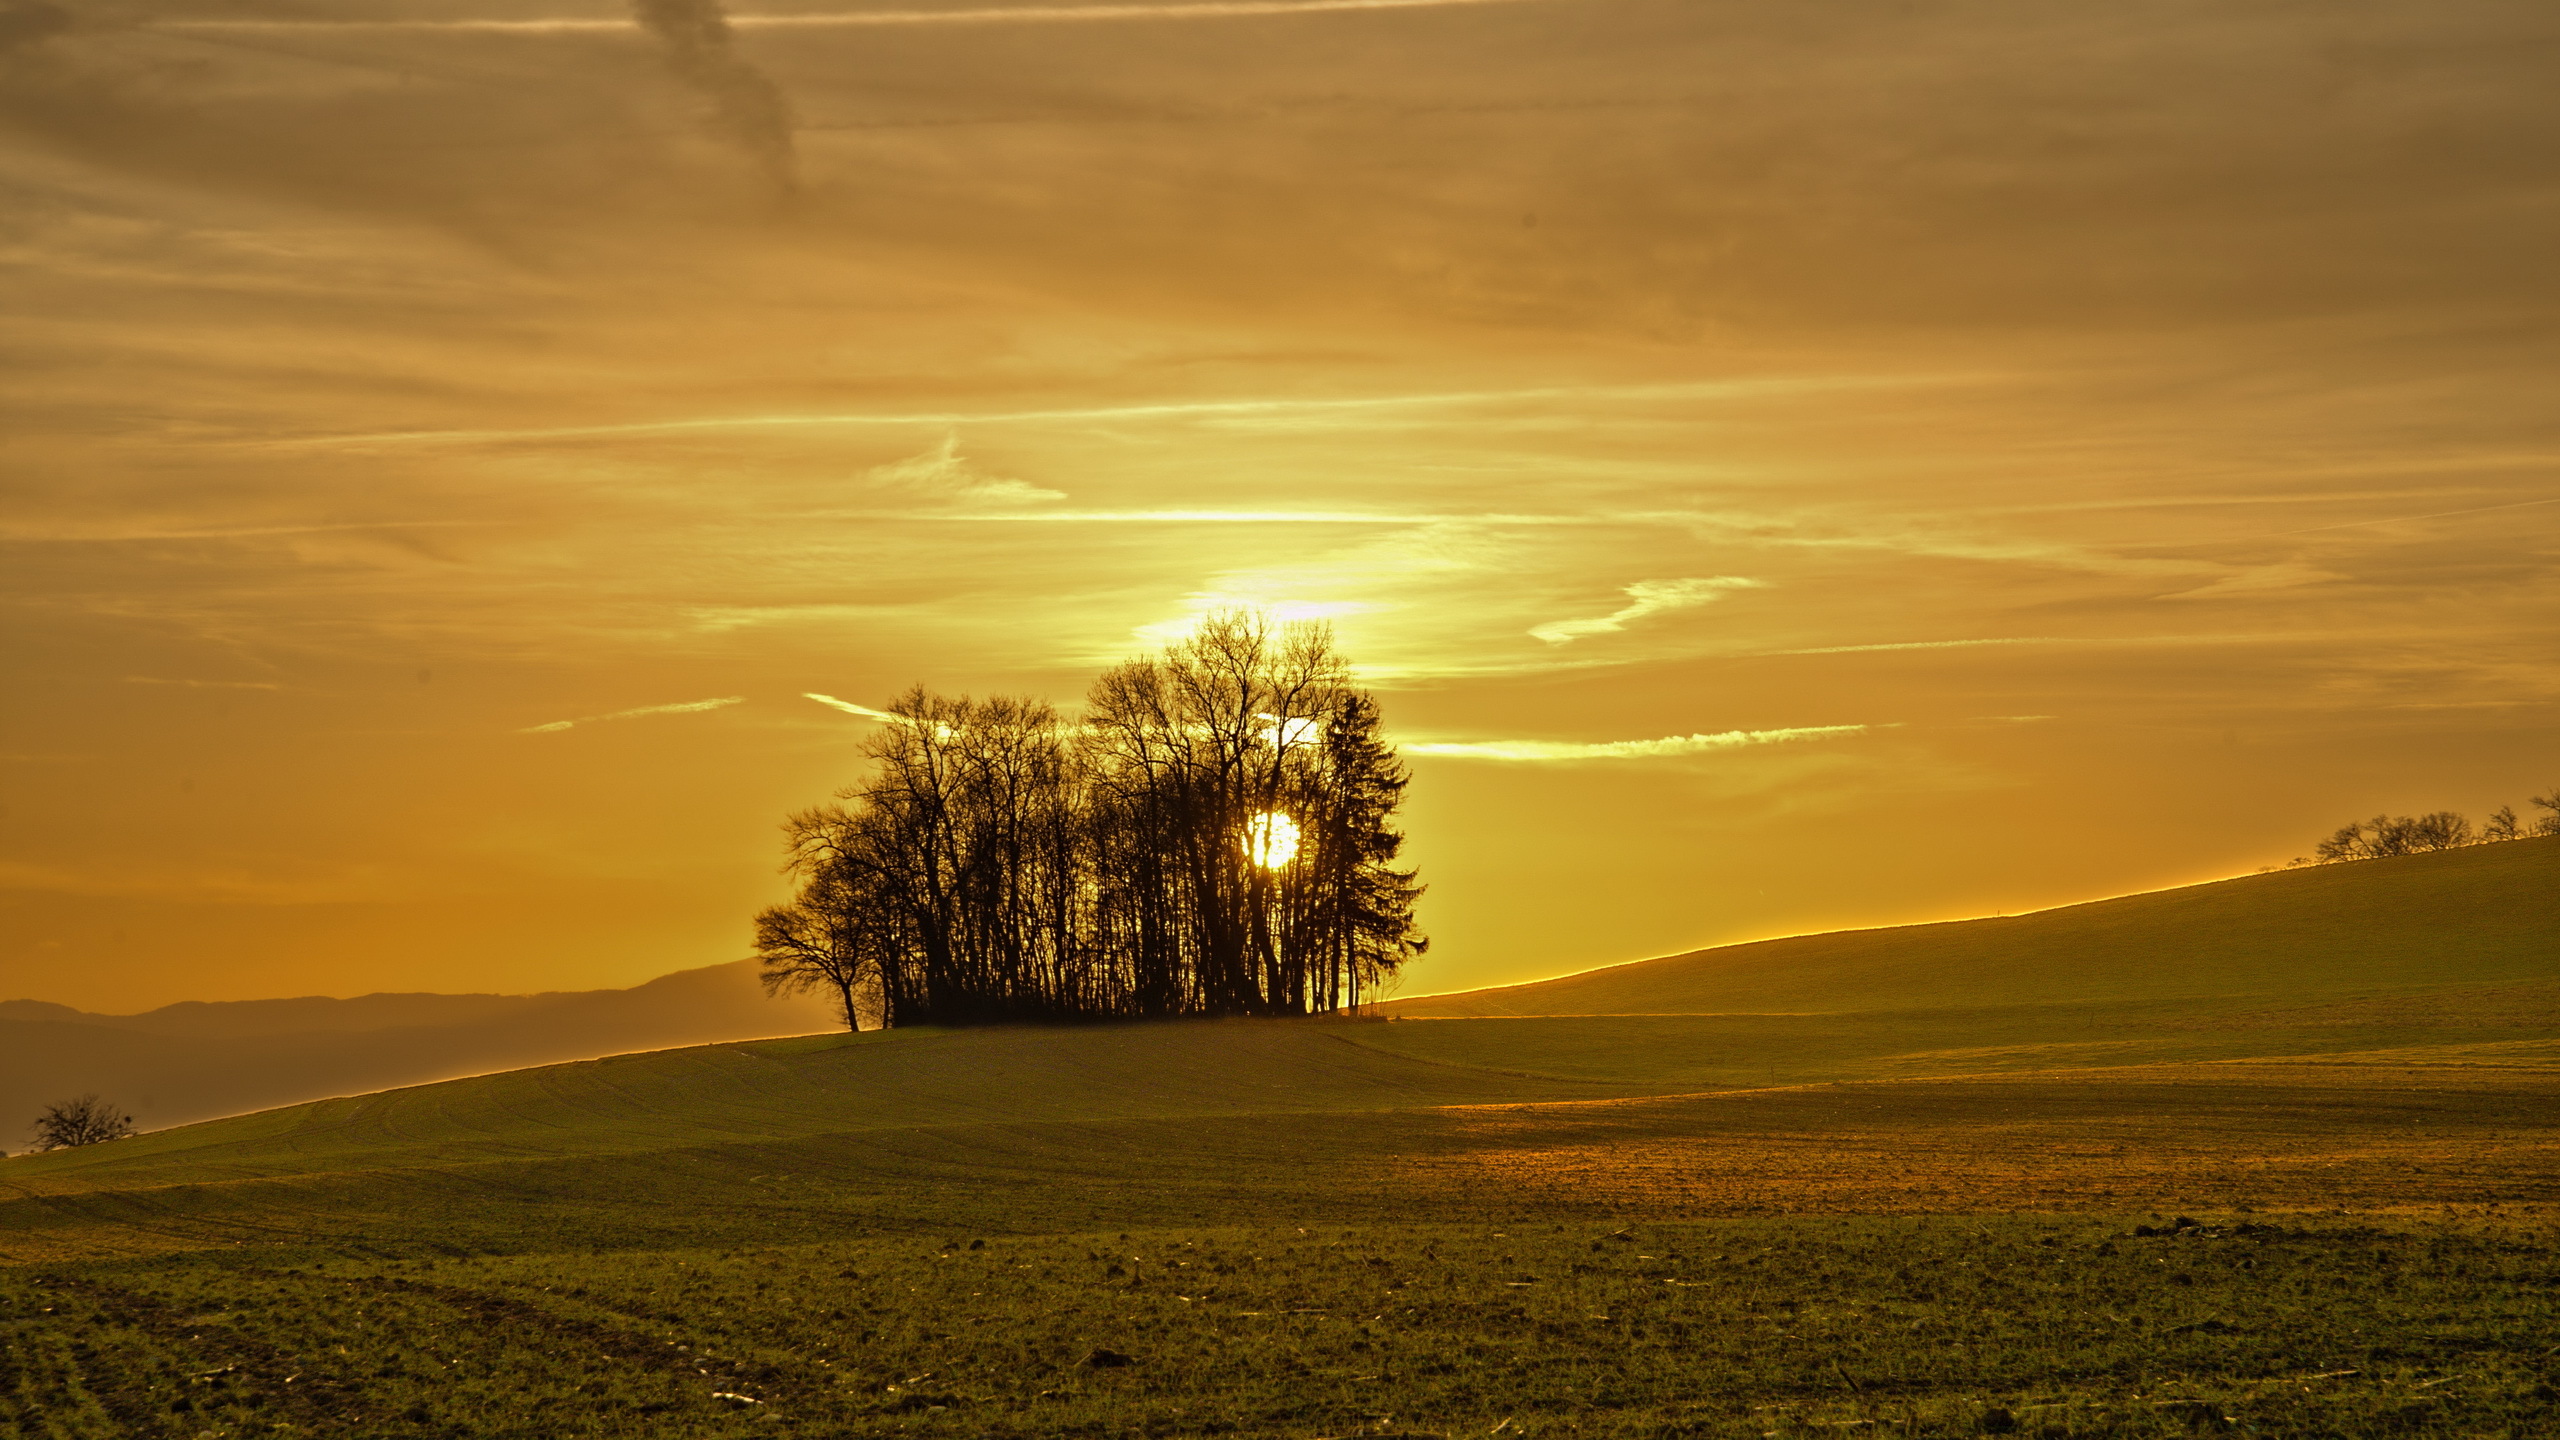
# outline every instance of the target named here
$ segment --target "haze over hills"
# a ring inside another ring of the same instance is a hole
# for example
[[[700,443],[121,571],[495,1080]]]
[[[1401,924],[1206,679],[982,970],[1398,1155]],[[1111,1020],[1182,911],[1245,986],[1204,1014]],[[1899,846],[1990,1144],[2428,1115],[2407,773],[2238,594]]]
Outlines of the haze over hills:
[[[384,994],[175,1004],[135,1015],[101,1015],[31,999],[0,1002],[0,1127],[0,1145],[15,1147],[20,1127],[45,1103],[93,1091],[133,1113],[143,1128],[165,1127],[303,1101],[617,1053],[814,1032],[835,1027],[824,1003],[809,997],[766,998],[751,960],[676,972],[628,989],[517,995]]]
[[[2373,993],[2560,981],[2560,836],[2401,857],[2289,870],[2006,917],[1811,935],[1723,946],[1513,986],[1382,1002],[1379,1012],[1404,1017],[1827,1013],[2261,997],[2274,1003]]]

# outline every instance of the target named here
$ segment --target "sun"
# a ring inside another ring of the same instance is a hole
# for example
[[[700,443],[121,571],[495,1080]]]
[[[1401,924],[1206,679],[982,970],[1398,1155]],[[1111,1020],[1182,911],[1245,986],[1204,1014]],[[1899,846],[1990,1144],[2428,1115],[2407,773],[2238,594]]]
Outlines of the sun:
[[[1247,822],[1244,839],[1245,850],[1252,863],[1262,868],[1275,870],[1286,866],[1297,853],[1300,843],[1300,829],[1288,814],[1277,812],[1266,812],[1255,816]]]

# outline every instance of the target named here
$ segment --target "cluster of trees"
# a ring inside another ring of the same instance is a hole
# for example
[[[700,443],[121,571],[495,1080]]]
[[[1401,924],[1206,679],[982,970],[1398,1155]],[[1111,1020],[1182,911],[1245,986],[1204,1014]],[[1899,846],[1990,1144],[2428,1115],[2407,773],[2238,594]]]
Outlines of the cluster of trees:
[[[2294,864],[2333,863],[2460,848],[2464,846],[2560,834],[2560,786],[2556,786],[2547,794],[2528,798],[2530,805],[2547,813],[2532,818],[2522,816],[2511,806],[2502,806],[2477,830],[2465,816],[2444,810],[2417,817],[2380,815],[2344,826],[2317,845],[2313,856],[2297,859]]]
[[[1127,1017],[1300,1014],[1358,1008],[1427,946],[1413,915],[1422,886],[1395,862],[1403,839],[1391,823],[1407,782],[1372,698],[1355,687],[1326,627],[1237,612],[1210,616],[1189,638],[1101,675],[1075,720],[1032,698],[953,698],[910,689],[865,746],[869,778],[786,822],[788,870],[801,884],[796,900],[756,917],[756,947],[769,988],[829,988],[848,1027]]]

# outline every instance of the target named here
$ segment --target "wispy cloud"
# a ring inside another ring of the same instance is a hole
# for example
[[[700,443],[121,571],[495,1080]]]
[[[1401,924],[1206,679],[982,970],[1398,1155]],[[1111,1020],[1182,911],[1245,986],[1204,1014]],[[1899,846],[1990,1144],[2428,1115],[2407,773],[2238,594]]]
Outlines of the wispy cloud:
[[[2248,567],[2202,586],[2158,596],[2164,600],[2196,600],[2288,590],[2347,578],[2336,572],[2298,561]]]
[[[496,429],[409,430],[313,435],[249,442],[263,448],[290,449],[407,444],[488,444],[672,433],[882,427],[937,427],[1176,420],[1502,406],[1558,400],[1617,403],[1807,394],[1946,383],[1973,377],[1955,376],[1782,375],[1747,379],[1624,385],[1575,385],[1330,397],[1248,398],[991,411],[843,412],[718,416],[602,424]]]
[[[818,692],[803,692],[805,698],[846,713],[866,718],[895,722],[903,718],[891,712],[876,709]]]
[[[1026,521],[1095,524],[1269,524],[1422,526],[1462,519],[1490,524],[1583,524],[1571,517],[1505,516],[1469,517],[1428,514],[1358,511],[1165,509],[1161,510],[1053,511],[925,516],[915,518],[952,518],[983,521]]]
[[[952,431],[937,448],[865,472],[869,485],[968,506],[1014,505],[1064,500],[1065,494],[986,471],[960,453],[958,434]]]
[[[1473,742],[1417,742],[1400,745],[1402,754],[1506,762],[1560,762],[1662,758],[1714,753],[1734,749],[1856,734],[1872,728],[1866,724],[1689,734],[1655,739],[1607,742],[1495,741]]]
[[[2138,646],[2217,645],[2259,643],[2297,638],[2273,631],[2261,633],[2192,634],[2056,637],[2052,636],[2003,637],[1811,647],[1749,652],[1758,657],[1809,656],[2024,645]]]
[[[2560,496],[2550,496],[2509,503],[2412,515],[2363,520],[2272,533],[2267,536],[2250,538],[2278,538],[2331,531],[2417,523],[2425,521],[2501,511],[2560,504]]]
[[[742,703],[746,697],[733,696],[641,707],[610,713],[525,727],[517,733],[533,734],[565,731],[578,725],[664,714],[699,713]]]
[[[1631,603],[1608,615],[1549,623],[1530,629],[1529,634],[1552,645],[1562,645],[1587,636],[1617,632],[1639,619],[1663,612],[1700,606],[1714,601],[1729,589],[1764,588],[1765,582],[1737,575],[1637,582],[1623,588]]]
[[[283,864],[264,869],[229,863],[189,865],[181,861],[139,865],[129,862],[87,865],[0,860],[0,891],[34,892],[120,900],[144,899],[193,904],[274,905],[289,906],[397,901],[408,898],[417,878],[385,865]]]
[[[1328,13],[1542,3],[1538,0],[1174,0],[1164,4],[1110,4],[1055,6],[996,6],[941,10],[889,10],[729,16],[727,25],[739,30],[1026,24],[1050,24],[1265,17]],[[167,21],[152,28],[182,32],[245,33],[327,30],[359,32],[470,32],[532,35],[627,32],[635,27],[632,21],[597,17],[465,18],[445,19],[236,19]]]
[[[1990,637],[1971,639],[1880,643],[1791,649],[1761,652],[1770,656],[1798,656],[1962,648],[1990,646],[2070,643],[2066,637]]]
[[[189,679],[131,675],[124,677],[125,683],[147,685],[210,689],[234,689],[272,691],[283,688],[279,683],[265,682]]]
[[[401,520],[376,522],[324,523],[200,529],[69,529],[13,528],[0,530],[0,537],[13,541],[55,543],[132,543],[141,542],[246,539],[354,532],[480,527],[501,522],[473,520]]]

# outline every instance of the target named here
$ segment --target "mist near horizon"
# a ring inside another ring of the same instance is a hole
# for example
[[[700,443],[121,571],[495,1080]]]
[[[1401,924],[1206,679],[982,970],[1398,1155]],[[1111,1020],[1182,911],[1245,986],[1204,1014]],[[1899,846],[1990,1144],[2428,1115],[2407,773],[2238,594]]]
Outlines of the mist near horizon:
[[[175,1001],[391,991],[526,993],[621,986],[747,954],[751,916],[788,896],[774,822],[854,781],[881,708],[907,686],[1073,703],[1089,677],[1234,606],[1330,623],[1414,774],[1402,815],[1432,950],[1407,968],[1405,994],[1505,984],[1734,940],[2043,908],[2282,865],[2352,817],[2515,806],[2560,782],[2560,489],[2553,484],[2560,15],[2526,3],[1788,9],[1639,1],[736,8],[522,3],[87,9],[0,5],[0,252],[8,314],[0,514],[0,994],[125,1015]]]

